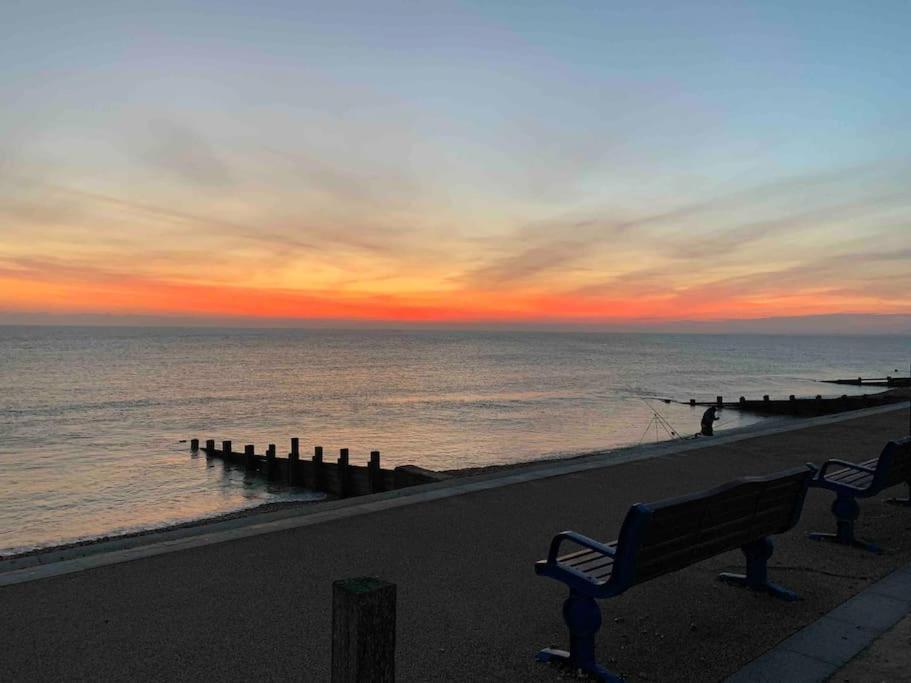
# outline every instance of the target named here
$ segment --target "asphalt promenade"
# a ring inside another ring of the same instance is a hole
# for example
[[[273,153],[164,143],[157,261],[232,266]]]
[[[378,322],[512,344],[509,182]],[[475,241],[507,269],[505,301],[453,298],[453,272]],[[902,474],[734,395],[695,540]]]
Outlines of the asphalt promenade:
[[[157,554],[43,578],[40,572],[0,586],[0,680],[160,679],[283,680],[327,680],[330,657],[330,587],[333,579],[362,575],[375,575],[398,584],[397,678],[406,681],[560,680],[558,672],[532,660],[537,648],[566,643],[560,611],[565,587],[535,575],[532,568],[555,532],[570,528],[604,540],[614,539],[627,509],[634,502],[656,500],[714,486],[739,476],[765,473],[830,456],[856,460],[876,456],[886,440],[908,433],[908,408],[828,421],[798,430],[724,440],[642,459],[520,481],[504,472],[502,482],[453,495],[386,506],[382,495],[355,503],[363,513],[328,515],[321,521],[216,543],[176,544]],[[863,503],[858,536],[878,540],[887,550],[880,556],[806,540],[805,531],[831,529],[830,494],[812,490],[799,528],[777,539],[770,577],[802,594],[803,601],[787,604],[715,581],[716,573],[743,567],[739,552],[729,553],[629,590],[625,595],[602,603],[605,624],[599,636],[600,660],[632,681],[722,680],[911,559],[911,511],[883,504],[887,494]]]

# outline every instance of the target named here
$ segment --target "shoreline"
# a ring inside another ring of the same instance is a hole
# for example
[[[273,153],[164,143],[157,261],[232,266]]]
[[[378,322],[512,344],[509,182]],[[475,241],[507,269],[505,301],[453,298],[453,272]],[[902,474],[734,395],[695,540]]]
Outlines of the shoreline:
[[[629,453],[655,450],[655,454],[647,457],[659,457],[664,447],[682,442],[709,446],[720,437],[736,436],[758,432],[788,423],[807,423],[812,417],[764,416],[762,420],[749,425],[718,432],[712,437],[695,436],[619,446],[611,448],[515,462],[443,470],[439,473],[452,480],[524,470],[575,462],[613,454],[619,457]],[[189,529],[200,530],[224,522],[261,517],[265,519],[268,514],[327,503],[339,500],[331,495],[321,499],[302,501],[276,501],[212,516],[123,533],[115,533],[35,548],[19,552],[0,555],[0,563],[12,564],[35,557],[40,565],[42,557],[107,543],[133,540],[147,536]],[[893,389],[888,392],[911,399],[911,389]],[[843,417],[863,410],[847,410],[835,414]]]

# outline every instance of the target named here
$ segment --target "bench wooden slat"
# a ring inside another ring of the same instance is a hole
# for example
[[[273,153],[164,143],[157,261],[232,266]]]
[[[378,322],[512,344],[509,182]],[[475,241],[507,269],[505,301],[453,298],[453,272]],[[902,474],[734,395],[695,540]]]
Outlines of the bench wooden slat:
[[[575,566],[581,562],[585,562],[593,558],[604,557],[604,555],[598,551],[585,548],[556,558],[559,563],[569,566]],[[615,548],[618,542],[614,541],[603,545]]]
[[[838,481],[844,483],[850,483],[867,478],[872,479],[873,473],[854,468],[842,468],[837,470],[830,472],[824,476],[831,481]],[[876,469],[878,463],[874,460],[871,464],[870,462],[858,463],[862,466],[874,470]]]
[[[689,533],[641,547],[638,557],[639,564],[652,562],[663,556],[674,556],[679,549],[688,548],[694,551],[715,539],[719,546],[725,546],[735,542],[738,537],[749,539],[763,534],[767,528],[778,528],[789,524],[793,511],[793,504],[787,501],[768,508],[763,508],[761,512],[749,518],[722,520],[711,526],[707,526]]]
[[[663,547],[654,549],[650,552],[640,551],[636,567],[636,578],[637,582],[664,574],[742,546],[764,535],[767,528],[787,524],[793,512],[793,505],[782,505],[763,512],[755,518],[757,523],[751,526],[739,524],[720,525],[704,535],[702,539],[691,537],[672,542],[667,542]]]
[[[576,567],[605,556],[602,553],[590,550],[569,560],[562,558],[558,558],[558,561],[562,564],[572,567]]]
[[[587,548],[580,550],[559,557],[558,560],[561,564],[572,564],[572,560],[587,555],[595,556],[602,554]]]
[[[573,568],[584,573],[591,575],[598,572],[602,568],[609,565],[612,565],[614,561],[613,558],[606,556],[601,556],[600,558],[591,561],[582,565],[577,565]]]
[[[844,478],[832,478],[828,480],[860,489],[867,489],[873,483],[874,475],[867,473],[860,473],[842,477]]]
[[[784,532],[792,526],[795,516],[795,509],[803,490],[806,474],[800,473],[793,476],[767,482],[745,483],[731,490],[697,500],[688,501],[683,506],[656,504],[653,516],[643,534],[635,564],[636,582],[661,575],[749,543],[757,538]]]
[[[852,468],[844,468],[826,474],[826,478],[833,480],[848,481],[869,476],[870,478],[874,473]]]
[[[696,532],[700,529],[709,534],[712,527],[718,524],[727,524],[741,522],[748,525],[755,514],[758,507],[774,506],[783,501],[793,503],[794,492],[799,489],[799,484],[786,488],[771,488],[766,491],[751,491],[748,496],[744,495],[733,497],[721,497],[713,501],[705,501],[695,514],[677,515],[673,509],[661,510],[656,511],[646,532],[642,545],[643,549],[649,545],[661,543],[664,539],[675,539],[688,532]]]
[[[613,560],[610,564],[602,566],[596,570],[593,570],[590,574],[596,581],[604,581],[609,580],[613,573],[614,565]]]

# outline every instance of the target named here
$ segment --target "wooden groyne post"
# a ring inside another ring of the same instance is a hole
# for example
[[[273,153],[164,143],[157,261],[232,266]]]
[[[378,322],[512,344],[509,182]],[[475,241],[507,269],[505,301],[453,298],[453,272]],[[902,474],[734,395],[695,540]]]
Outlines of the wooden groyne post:
[[[371,451],[368,467],[368,476],[369,486],[371,493],[380,492],[384,490],[383,479],[380,463],[380,451]]]
[[[396,585],[371,576],[334,581],[332,588],[332,631],[331,682],[336,683],[359,683],[363,681],[382,683],[392,683],[395,679]]]
[[[267,479],[273,479],[276,471],[276,444],[269,444],[266,453],[266,459],[265,474]]]
[[[338,469],[339,487],[340,497],[347,497],[351,490],[351,481],[349,461],[349,449],[342,447],[337,461]]]
[[[291,449],[288,458],[289,462],[286,480],[289,485],[298,485],[297,471],[300,458],[299,442],[299,438],[295,437],[291,439]]]
[[[323,446],[314,446],[314,454],[312,457],[312,485],[309,487],[315,490],[324,490],[325,484],[325,478],[323,468]]]

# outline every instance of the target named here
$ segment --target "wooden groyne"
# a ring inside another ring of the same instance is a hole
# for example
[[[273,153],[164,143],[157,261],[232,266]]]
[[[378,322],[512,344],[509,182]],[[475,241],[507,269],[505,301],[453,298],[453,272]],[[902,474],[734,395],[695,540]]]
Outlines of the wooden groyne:
[[[209,439],[201,449],[199,439],[190,439],[190,448],[193,453],[203,452],[207,458],[217,458],[256,473],[271,481],[279,481],[289,485],[322,492],[341,498],[388,491],[445,479],[447,475],[410,465],[396,467],[392,470],[381,468],[380,451],[371,451],[367,466],[350,464],[348,448],[341,449],[335,462],[325,459],[322,446],[315,446],[311,457],[302,457],[298,438],[292,438],[289,452],[286,457],[278,457],[275,444],[269,444],[264,454],[257,454],[253,444],[246,444],[242,452],[233,450],[232,442],[228,440],[222,441],[220,448],[216,448],[216,440]]]
[[[798,397],[792,394],[785,400],[776,400],[765,394],[760,400],[751,400],[741,396],[736,402],[725,402],[722,396],[717,396],[714,402],[700,402],[690,398],[689,406],[715,406],[719,408],[736,409],[762,414],[775,415],[811,416],[824,415],[908,401],[908,397],[890,392],[883,392],[876,394],[851,396],[845,395],[825,399],[821,394],[814,397]]]
[[[866,386],[895,387],[911,387],[911,377],[898,377],[889,376],[878,378],[864,378],[860,377],[847,379],[822,380],[823,382],[843,385]]]

